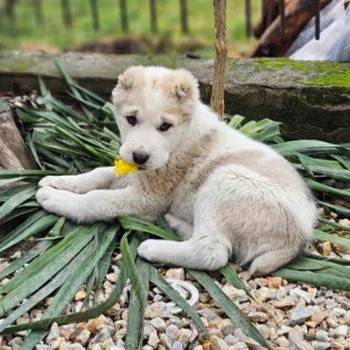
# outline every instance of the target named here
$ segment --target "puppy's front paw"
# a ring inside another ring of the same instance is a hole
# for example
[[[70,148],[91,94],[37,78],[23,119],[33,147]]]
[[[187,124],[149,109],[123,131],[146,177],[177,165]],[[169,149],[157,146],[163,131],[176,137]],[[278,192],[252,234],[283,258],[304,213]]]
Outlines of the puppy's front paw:
[[[141,243],[137,250],[138,255],[146,260],[153,262],[157,262],[157,256],[159,259],[159,252],[157,240],[158,241],[160,240],[148,239]]]
[[[77,197],[78,195],[65,191],[55,189],[51,187],[43,187],[38,190],[36,194],[36,198],[38,202],[46,211],[60,216],[64,216],[71,219],[80,221],[80,218],[77,217],[78,211],[82,210]]]
[[[39,187],[52,187],[58,189],[79,193],[80,192],[79,187],[78,185],[77,187],[76,181],[73,176],[46,176],[38,183]]]
[[[63,210],[68,198],[65,198],[65,196],[62,192],[51,187],[42,187],[37,191],[36,195],[36,199],[38,202],[46,211],[60,215],[63,215]]]

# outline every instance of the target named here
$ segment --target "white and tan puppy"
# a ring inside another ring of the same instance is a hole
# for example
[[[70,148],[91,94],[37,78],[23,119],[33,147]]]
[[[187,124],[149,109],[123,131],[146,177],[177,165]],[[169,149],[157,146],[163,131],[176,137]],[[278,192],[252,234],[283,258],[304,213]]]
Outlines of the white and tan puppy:
[[[119,78],[119,82],[113,92],[113,101],[118,111],[116,117],[122,140],[120,154],[126,161],[137,163],[141,170],[117,181],[113,168],[98,168],[88,173],[76,176],[46,177],[40,183],[41,188],[37,194],[37,200],[46,210],[79,222],[108,221],[122,215],[134,214],[152,220],[163,214],[182,239],[182,242],[151,239],[144,241],[138,249],[138,255],[150,261],[196,269],[212,270],[223,267],[232,256],[240,265],[250,264],[250,273],[255,274],[267,274],[287,263],[294,258],[311,238],[316,216],[316,208],[311,195],[302,179],[290,164],[270,147],[250,139],[219,121],[218,116],[200,101],[197,82],[189,72],[183,69],[173,70],[160,67],[145,67],[137,66],[127,69]]]

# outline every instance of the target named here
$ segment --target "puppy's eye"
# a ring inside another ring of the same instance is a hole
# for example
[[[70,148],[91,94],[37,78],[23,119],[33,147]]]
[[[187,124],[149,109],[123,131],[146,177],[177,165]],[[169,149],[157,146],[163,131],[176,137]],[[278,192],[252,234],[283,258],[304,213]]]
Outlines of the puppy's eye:
[[[161,124],[158,129],[159,131],[164,132],[170,129],[173,125],[169,123],[165,122]]]
[[[132,115],[131,116],[127,116],[126,119],[129,124],[133,126],[137,124],[137,122],[138,122],[136,117]]]

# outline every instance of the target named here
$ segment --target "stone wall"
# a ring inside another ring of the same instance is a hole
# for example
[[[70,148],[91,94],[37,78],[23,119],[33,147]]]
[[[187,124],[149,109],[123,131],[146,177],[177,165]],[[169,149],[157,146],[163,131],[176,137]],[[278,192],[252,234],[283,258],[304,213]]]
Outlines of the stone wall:
[[[283,122],[285,134],[289,138],[314,138],[342,142],[350,142],[350,64],[346,63],[304,62],[281,59],[262,59],[229,59],[226,81],[226,112],[232,114],[240,114],[252,119],[270,118]],[[174,68],[181,67],[189,69],[199,81],[202,99],[208,103],[211,90],[211,83],[213,60],[195,59],[166,56],[109,55],[70,53],[56,56],[65,67],[68,73],[85,86],[102,95],[108,96],[116,83],[118,75],[126,68],[134,64],[151,65],[163,65]],[[42,54],[27,54],[11,52],[0,53],[0,90],[12,90],[16,93],[23,93],[37,88],[39,75],[45,80],[52,91],[59,95],[63,95],[66,87],[59,73],[53,63],[53,56]]]

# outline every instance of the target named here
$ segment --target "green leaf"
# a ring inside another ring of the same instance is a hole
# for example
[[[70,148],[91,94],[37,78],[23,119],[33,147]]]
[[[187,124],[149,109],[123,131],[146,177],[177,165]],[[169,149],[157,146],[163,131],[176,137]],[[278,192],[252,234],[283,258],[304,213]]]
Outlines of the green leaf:
[[[95,282],[95,286],[96,288],[100,288],[101,287],[110,267],[111,263],[112,255],[115,249],[115,242],[112,242],[102,258],[99,262],[97,268],[97,274]]]
[[[93,251],[92,255],[88,258],[85,261],[81,266],[72,272],[55,296],[50,305],[42,317],[54,317],[60,314],[68,303],[72,300],[74,296],[91,273],[100,259],[108,248],[109,245],[115,237],[118,228],[112,226],[112,227],[105,232],[101,232],[101,244],[99,249]],[[45,335],[47,331],[32,331],[26,339],[21,349],[31,350]]]
[[[31,188],[34,186],[31,184],[23,184],[25,185],[20,185],[18,186],[0,190],[0,202],[4,202],[11,198],[13,196],[21,192],[26,189]]]
[[[63,217],[62,217],[60,218],[59,218],[53,227],[48,233],[48,236],[57,236],[57,237],[61,235],[61,232],[64,225],[66,221],[67,220]]]
[[[130,279],[134,292],[138,298],[139,303],[143,306],[143,298],[141,280],[140,274],[135,263],[135,256],[132,251],[129,245],[128,240],[128,233],[123,235],[120,244],[120,251],[121,251],[129,279]],[[132,238],[135,239],[137,238]]]
[[[45,176],[54,175],[64,175],[67,173],[59,173],[54,171],[40,170],[0,170],[0,179],[8,179],[16,177],[38,177],[40,178]],[[31,185],[32,188],[34,188],[34,185]]]
[[[0,244],[0,253],[3,252],[16,244],[29,237],[39,233],[43,231],[53,225],[58,219],[56,216],[47,214],[43,211],[40,211],[35,214],[29,217],[25,222],[20,225],[3,239]]]
[[[321,183],[311,179],[310,178],[306,178],[305,180],[306,182],[313,190],[318,191],[323,193],[327,193],[334,196],[338,198],[341,198],[350,199],[350,191],[345,190],[332,187]]]
[[[92,253],[95,251],[95,247],[91,242],[61,270],[45,285],[33,294],[27,299],[22,302],[19,307],[12,311],[6,319],[1,322],[0,327],[0,332],[10,325],[15,321],[22,315],[29,310],[34,306],[43,300],[70,278],[73,272],[77,270],[77,269],[81,269],[81,265],[86,264],[86,261],[91,258]]]
[[[5,293],[8,292],[8,294],[0,300],[0,318],[9,311],[21,301],[44,285],[52,277],[72,260],[80,250],[84,248],[91,240],[97,228],[95,225],[88,229],[76,230],[62,241],[48,250],[39,258],[30,265],[20,274],[13,278],[6,284],[0,288],[1,292]],[[38,260],[40,259],[49,262],[45,266],[38,268]]]
[[[221,274],[225,277],[226,281],[231,284],[235,287],[244,290],[252,299],[252,296],[249,290],[243,282],[236,271],[229,262],[227,265],[220,269]]]
[[[161,238],[171,240],[179,240],[176,234],[172,231],[161,228],[142,219],[135,216],[124,216],[119,218],[119,221],[122,227],[126,230],[131,230],[143,232],[148,233]]]
[[[309,284],[312,284],[318,287],[325,287],[330,289],[339,290],[350,291],[350,278],[344,278],[337,276],[330,275],[329,273],[323,273],[319,271],[316,272],[312,271],[302,271],[291,269],[285,267],[272,274],[289,280],[296,281]]]
[[[34,291],[59,271],[64,266],[85,246],[86,246],[93,237],[96,230],[96,225],[90,227],[78,226],[68,235],[62,240],[50,248],[42,255],[37,258],[20,273],[15,276],[8,282],[4,285],[0,287],[0,293],[5,293],[14,292],[13,297],[19,293],[27,295]],[[0,299],[0,309],[5,299],[6,298]],[[6,301],[12,303],[10,296]],[[23,290],[19,288],[22,284]]]
[[[286,268],[295,270],[304,271],[309,271],[327,273],[337,276],[342,277],[346,277],[350,278],[350,270],[342,265],[334,262],[329,261],[323,261],[303,256],[300,256],[288,264]]]
[[[20,258],[18,258],[9,264],[7,267],[0,271],[0,280],[8,276],[14,272],[15,272],[21,268],[26,264],[45,251],[53,244],[53,242],[47,241],[42,241],[44,242],[40,242],[28,251],[23,254]]]
[[[348,260],[337,258],[330,257],[326,256],[316,255],[317,254],[304,253],[304,256],[307,257],[318,260],[333,262],[339,265],[343,265],[350,266],[350,260]]]
[[[21,206],[15,209],[2,220],[0,221],[0,225],[11,222],[11,223],[15,223],[14,219],[15,220],[16,218],[16,222],[20,222],[18,220],[18,218],[23,217],[27,217],[28,214],[33,214],[37,212],[39,208],[35,207],[36,208],[30,207],[23,207]]]
[[[21,324],[9,327],[2,331],[0,334],[11,334],[30,329],[35,330],[43,330],[47,329],[51,324],[55,322],[59,325],[63,325],[73,323],[77,323],[85,321],[92,318],[95,318],[104,313],[110,308],[117,303],[122,293],[125,286],[127,280],[127,276],[126,271],[123,264],[122,264],[117,282],[114,289],[108,298],[103,303],[83,312],[74,313],[69,315],[65,315],[53,317],[44,318],[41,320],[29,323]]]
[[[318,203],[319,203],[324,207],[331,210],[341,214],[343,214],[347,216],[350,216],[350,209],[346,208],[342,206],[329,203],[319,200],[318,199]]]
[[[139,272],[140,276],[140,288],[142,295],[142,302],[140,302],[138,297],[134,290],[132,290],[128,311],[128,318],[127,329],[126,342],[125,340],[127,350],[133,350],[142,349],[143,341],[143,323],[145,307],[147,304],[147,300],[149,288],[150,271],[151,265],[148,263],[138,258],[137,258],[136,262],[136,266]]]
[[[291,141],[285,142],[279,144],[273,145],[273,148],[285,156],[292,155],[296,153],[309,154],[309,155],[314,154],[322,154],[327,155],[340,153],[346,151],[346,149],[340,145],[337,145],[317,140],[299,140],[295,141]]]
[[[37,186],[33,185],[32,186],[27,188],[20,192],[16,194],[10,198],[0,206],[0,220],[4,219],[8,214],[9,214],[21,204],[23,203],[34,196],[37,190]]]
[[[328,220],[322,217],[320,217],[319,220],[319,222],[325,225],[327,225],[335,228],[341,231],[349,231],[350,233],[350,226],[346,226],[330,220]]]
[[[235,326],[240,328],[246,335],[252,338],[257,341],[260,345],[269,349],[273,349],[271,345],[267,341],[249,320],[243,315],[239,309],[222,291],[216,284],[214,280],[206,273],[192,270],[188,272],[190,272],[193,276],[207,291],[219,306],[223,309],[225,313],[231,320]]]
[[[314,237],[319,240],[324,241],[328,241],[332,243],[344,246],[350,248],[350,238],[341,237],[335,234],[330,234],[317,229],[315,230],[314,231]]]
[[[242,123],[245,119],[246,118],[240,115],[235,115],[231,117],[230,115],[224,115],[229,119],[228,124],[229,126],[233,128],[238,129],[241,127]]]

